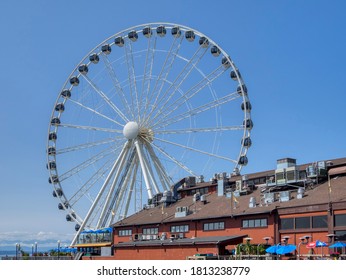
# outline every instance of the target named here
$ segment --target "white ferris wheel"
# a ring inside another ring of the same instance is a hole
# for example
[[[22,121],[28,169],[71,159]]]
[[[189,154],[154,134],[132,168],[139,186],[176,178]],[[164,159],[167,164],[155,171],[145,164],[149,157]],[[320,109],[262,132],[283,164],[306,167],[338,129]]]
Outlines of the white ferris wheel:
[[[246,152],[251,145],[250,132],[253,125],[250,115],[251,107],[246,87],[238,69],[228,54],[210,38],[198,31],[185,26],[168,23],[149,23],[124,30],[104,40],[85,56],[68,77],[57,97],[49,122],[47,149],[47,167],[49,171],[49,181],[54,188],[53,195],[59,199],[58,209],[67,211],[66,219],[76,223],[77,237],[82,230],[107,227],[119,220],[142,209],[144,204],[166,191],[182,178],[193,176],[202,180],[218,171],[239,171],[247,162]]]

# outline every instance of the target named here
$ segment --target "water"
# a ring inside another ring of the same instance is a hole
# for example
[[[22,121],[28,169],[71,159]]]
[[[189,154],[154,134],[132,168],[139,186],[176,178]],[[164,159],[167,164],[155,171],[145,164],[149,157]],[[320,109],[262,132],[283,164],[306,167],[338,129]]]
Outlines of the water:
[[[14,250],[0,250],[0,258],[2,257],[6,257],[6,256],[10,257],[14,257],[16,255],[16,251]]]

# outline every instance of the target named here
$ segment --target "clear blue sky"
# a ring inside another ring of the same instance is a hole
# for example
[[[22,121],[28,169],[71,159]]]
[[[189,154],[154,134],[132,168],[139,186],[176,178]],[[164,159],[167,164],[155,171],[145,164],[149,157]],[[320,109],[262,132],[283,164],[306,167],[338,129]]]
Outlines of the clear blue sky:
[[[52,196],[52,188],[47,181],[46,158],[45,151],[49,119],[56,98],[64,82],[75,66],[91,49],[110,36],[128,27],[151,22],[170,22],[189,26],[206,34],[226,50],[240,69],[247,85],[252,106],[252,117],[255,126],[252,132],[253,145],[248,153],[249,163],[243,172],[248,173],[275,168],[277,159],[284,157],[295,157],[299,164],[320,160],[345,157],[346,130],[345,120],[346,90],[345,74],[346,56],[346,1],[296,0],[195,1],[187,0],[165,1],[148,0],[144,1],[110,1],[103,3],[95,1],[46,1],[2,0],[0,4],[1,66],[0,74],[2,107],[0,111],[0,246],[12,245],[16,242],[27,244],[38,241],[40,245],[51,243],[52,247],[58,239],[67,242],[74,232],[74,224],[65,222],[65,215],[57,210],[57,201]]]

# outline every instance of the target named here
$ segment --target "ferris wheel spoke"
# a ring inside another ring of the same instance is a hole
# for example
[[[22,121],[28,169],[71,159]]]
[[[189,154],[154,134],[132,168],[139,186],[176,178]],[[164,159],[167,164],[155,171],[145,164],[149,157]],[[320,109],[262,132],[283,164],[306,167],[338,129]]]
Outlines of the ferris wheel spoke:
[[[158,122],[159,122],[165,119],[178,109],[179,107],[188,101],[192,98],[199,92],[209,85],[217,78],[226,71],[225,66],[224,68],[221,64],[219,67],[212,72],[207,76],[206,76],[196,84],[188,90],[181,96],[172,103],[169,103],[169,101],[172,97],[173,96],[169,96],[166,101],[162,106],[160,109],[161,113],[157,112],[159,113],[152,119],[153,123],[160,115]]]
[[[123,89],[115,72],[115,70],[111,63],[106,55],[102,55],[103,61],[106,66],[106,68],[108,71],[108,73],[113,83],[115,90],[115,91],[120,98],[122,104],[126,111],[129,116],[133,116],[131,117],[134,118],[133,110],[131,110],[131,108],[127,100],[126,95]]]
[[[157,102],[156,104],[153,104],[153,108],[160,108],[152,118],[151,116],[151,121],[155,120],[161,113],[162,115],[162,110],[175,94],[175,93],[179,87],[180,89],[180,87],[190,74],[191,72],[202,58],[208,49],[206,48],[199,47],[191,59],[190,59],[182,70],[172,84],[165,92]],[[162,104],[163,101],[163,106]]]
[[[87,82],[98,95],[108,104],[110,108],[112,108],[117,115],[126,123],[129,121],[122,111],[114,104],[102,90],[98,88],[94,82],[86,75],[81,75]]]
[[[113,143],[117,141],[117,139],[124,138],[120,136],[119,137],[103,139],[98,141],[90,142],[77,145],[64,148],[63,148],[56,150],[56,155],[72,152],[73,152],[90,148],[102,145]]]
[[[118,125],[123,126],[123,124],[118,122],[115,120],[101,113],[96,110],[85,105],[75,100],[71,99],[69,99],[69,101],[83,108],[109,121]]]
[[[174,157],[170,155],[160,147],[157,145],[153,143],[152,142],[152,146],[156,149],[162,154],[179,167],[183,169],[191,175],[197,177],[196,173],[195,173],[182,163],[178,160],[174,158]]]
[[[155,107],[153,106],[151,111],[148,114],[147,112],[149,109],[149,105],[151,100],[155,100],[151,103],[153,104],[157,104],[159,98],[165,81],[166,81],[169,74],[171,70],[178,53],[180,49],[183,38],[183,36],[178,37],[174,39],[168,52],[165,59],[160,72],[157,78],[147,103],[146,102],[145,114],[144,112],[145,118],[145,122],[146,126],[149,123],[147,123],[149,118],[152,114]]]
[[[129,38],[128,37],[125,41],[125,49],[126,61],[128,73],[128,82],[130,90],[131,101],[132,105],[132,110],[136,112],[139,119],[140,113],[140,107],[138,94],[136,77],[135,70],[134,59],[133,57],[132,44]]]
[[[76,125],[70,124],[60,124],[57,126],[62,127],[76,129],[88,130],[97,131],[122,134],[122,130],[117,129],[105,128],[89,126]]]
[[[168,190],[169,188],[173,183],[167,175],[159,159],[155,153],[150,143],[146,143],[145,145],[151,157],[160,181],[162,186],[164,190]]]
[[[206,155],[210,157],[217,158],[227,161],[235,163],[237,163],[237,161],[233,159],[232,159],[222,156],[211,153],[197,149],[184,145],[172,142],[167,140],[156,138],[158,141],[162,142],[182,148],[185,150],[189,150],[200,154]]]
[[[153,125],[153,128],[158,129],[178,122],[191,117],[202,113],[212,109],[217,108],[234,100],[240,98],[239,94],[235,92],[227,95],[218,99],[214,100],[210,102],[195,108],[178,115],[171,116],[171,118],[167,118],[164,120],[159,122],[158,121],[156,125]]]
[[[239,130],[243,130],[245,126],[241,125],[236,125],[234,126],[225,126],[219,127],[199,128],[192,128],[180,129],[162,130],[158,130],[155,132],[157,135],[170,134],[186,134],[191,133],[210,132],[217,132],[226,131]],[[159,138],[155,138],[155,139],[160,140]]]
[[[87,196],[87,194],[91,188],[93,188],[97,182],[101,180],[104,176],[110,169],[114,159],[110,159],[104,164],[94,173],[92,175],[85,183],[72,194],[68,200],[68,202],[69,206],[73,207],[76,203],[80,201],[80,199],[84,197],[88,197],[89,200],[92,204],[92,199]]]
[[[143,79],[142,84],[142,91],[140,97],[139,103],[141,107],[140,110],[141,114],[139,114],[139,122],[142,122],[141,118],[145,113],[145,108],[144,108],[148,103],[148,97],[150,92],[153,69],[155,53],[156,45],[156,41],[157,37],[151,35],[148,39],[148,44],[145,62]]]
[[[108,147],[108,148],[104,150],[90,158],[78,165],[74,167],[68,171],[59,176],[59,181],[61,182],[65,180],[78,173],[87,168],[91,165],[104,158],[112,154],[114,147]]]

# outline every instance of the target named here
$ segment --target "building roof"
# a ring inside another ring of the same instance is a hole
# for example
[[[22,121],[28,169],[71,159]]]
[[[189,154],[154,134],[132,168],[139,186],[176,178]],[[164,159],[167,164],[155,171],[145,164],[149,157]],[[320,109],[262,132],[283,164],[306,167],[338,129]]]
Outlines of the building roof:
[[[190,238],[172,239],[156,240],[134,241],[119,243],[114,245],[114,248],[129,247],[137,246],[135,247],[148,246],[152,247],[155,246],[177,246],[200,245],[225,244],[229,244],[241,241],[241,240],[248,235],[236,235],[234,236],[211,236],[196,238]]]
[[[243,216],[270,213],[278,209],[326,204],[330,202],[335,202],[346,201],[346,176],[337,176],[328,181],[310,187],[306,187],[302,198],[297,198],[297,192],[298,188],[291,189],[290,194],[290,200],[283,202],[277,200],[269,204],[264,204],[263,199],[263,190],[259,187],[249,194],[240,196],[233,199],[226,196],[220,196],[216,193],[206,194],[206,203],[201,201],[193,202],[193,196],[187,196],[166,207],[160,205],[153,208],[144,209],[114,224],[114,227],[123,227],[137,225],[146,225],[164,223],[168,223],[172,224],[187,221],[222,218],[233,216]],[[188,207],[189,210],[186,216],[178,217],[175,215],[177,207]],[[254,207],[249,207],[250,198],[256,202]],[[338,165],[343,162],[346,164],[346,157],[337,161]]]

